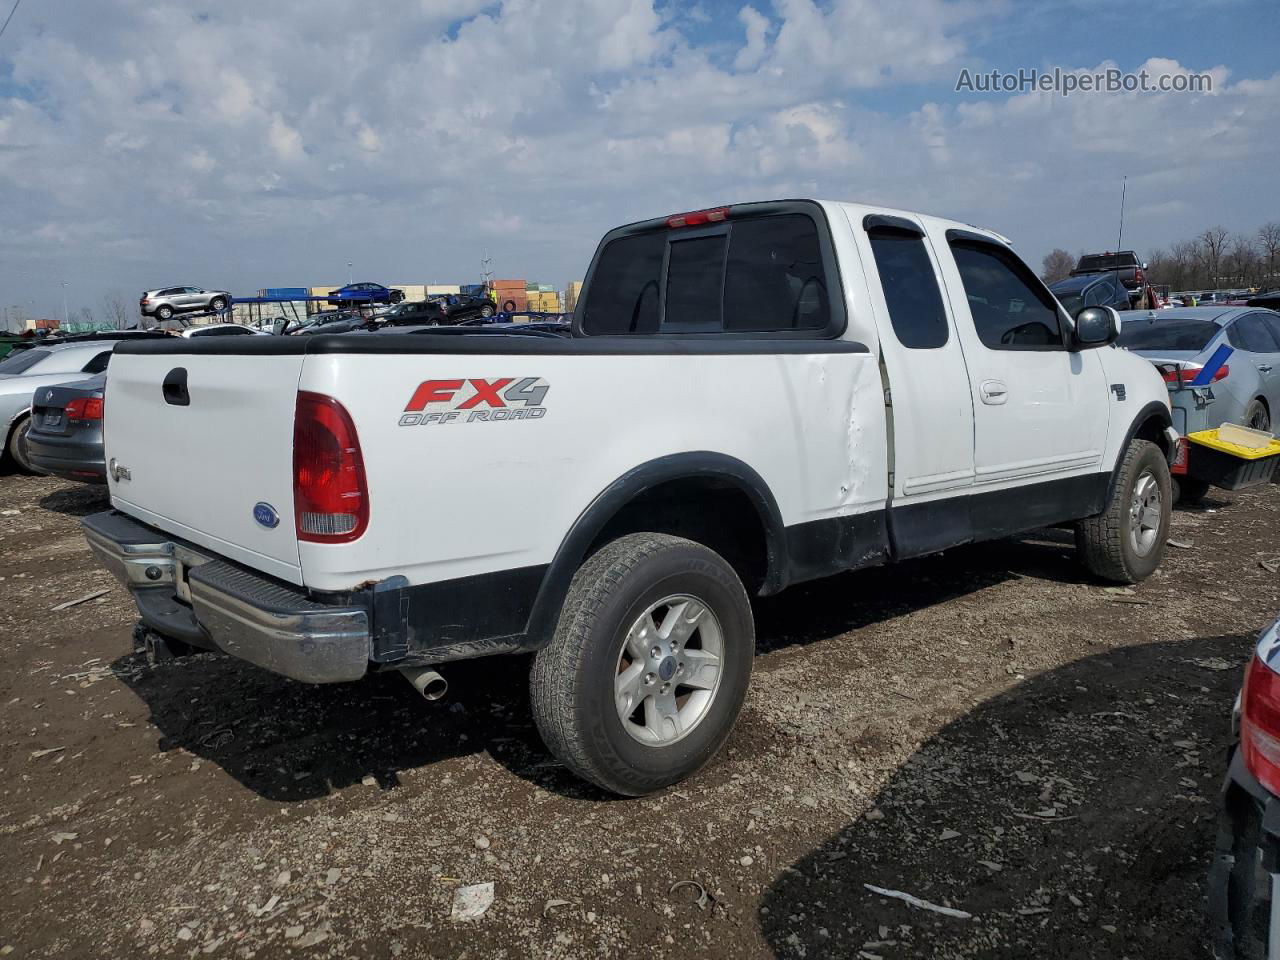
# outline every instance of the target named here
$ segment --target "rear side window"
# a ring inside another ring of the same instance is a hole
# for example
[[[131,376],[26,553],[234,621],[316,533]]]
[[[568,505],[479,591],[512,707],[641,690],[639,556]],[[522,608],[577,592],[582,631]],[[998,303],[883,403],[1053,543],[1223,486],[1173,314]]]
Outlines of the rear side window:
[[[894,333],[904,347],[915,349],[939,348],[946,344],[949,334],[948,323],[934,269],[922,237],[903,231],[888,229],[874,229],[868,233]]]
[[[992,244],[959,240],[951,242],[951,246],[978,336],[984,345],[994,350],[1030,350],[1063,349],[1063,344],[1056,301],[1012,252]]]
[[[1124,322],[1118,342],[1120,346],[1133,350],[1202,351],[1221,329],[1214,321],[1181,318],[1176,319],[1138,319]]]
[[[1280,343],[1277,343],[1262,315],[1255,313],[1243,316],[1229,327],[1228,338],[1233,346],[1254,353],[1273,353],[1280,352]]]
[[[101,373],[107,369],[112,351],[108,350],[95,355],[82,369],[82,372],[94,374]]]
[[[833,325],[833,311],[826,264],[834,262],[824,248],[814,218],[800,214],[780,213],[768,216],[734,218],[710,230],[662,230],[610,240],[598,257],[582,307],[582,330],[591,336],[645,333],[827,333]]]

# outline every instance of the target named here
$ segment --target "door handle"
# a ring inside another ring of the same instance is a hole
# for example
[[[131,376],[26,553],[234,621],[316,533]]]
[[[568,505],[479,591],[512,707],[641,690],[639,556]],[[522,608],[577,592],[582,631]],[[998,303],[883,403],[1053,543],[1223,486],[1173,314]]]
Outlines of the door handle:
[[[1008,398],[1008,389],[1005,383],[995,380],[987,380],[980,384],[979,392],[983,403],[990,405],[1001,405],[1006,403]]]
[[[1269,363],[1264,365],[1259,365],[1258,368],[1261,372],[1265,373],[1269,373],[1274,368]]]

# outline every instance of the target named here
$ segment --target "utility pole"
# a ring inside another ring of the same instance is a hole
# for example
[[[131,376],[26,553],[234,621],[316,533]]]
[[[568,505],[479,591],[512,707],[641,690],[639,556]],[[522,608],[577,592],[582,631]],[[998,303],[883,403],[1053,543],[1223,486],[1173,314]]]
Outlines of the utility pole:
[[[348,285],[352,284],[352,267],[353,265],[351,261],[347,261],[348,271]]]
[[[486,290],[492,289],[492,279],[493,275],[492,266],[492,260],[489,256],[485,247],[481,261],[481,281]]]
[[[65,328],[68,324],[67,293],[68,281],[62,281],[63,305],[63,325]]]

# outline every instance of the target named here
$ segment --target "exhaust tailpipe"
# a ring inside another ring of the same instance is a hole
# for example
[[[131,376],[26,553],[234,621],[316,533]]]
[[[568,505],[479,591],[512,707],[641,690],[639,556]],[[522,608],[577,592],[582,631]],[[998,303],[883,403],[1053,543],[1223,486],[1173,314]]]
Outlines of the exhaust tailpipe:
[[[447,694],[448,684],[444,677],[430,667],[404,667],[399,670],[417,691],[427,700],[434,701],[441,699]]]

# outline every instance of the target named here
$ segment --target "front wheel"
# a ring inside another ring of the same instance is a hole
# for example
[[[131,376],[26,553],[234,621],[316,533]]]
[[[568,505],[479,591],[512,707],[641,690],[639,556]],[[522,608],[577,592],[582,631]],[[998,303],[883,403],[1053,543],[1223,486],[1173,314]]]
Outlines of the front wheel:
[[[221,312],[225,310],[227,306],[227,300],[222,297],[215,297],[210,303],[210,308],[216,312]]]
[[[166,321],[172,318],[174,311],[172,307],[167,305],[162,305],[156,309],[155,316],[162,321]]]
[[[650,793],[685,779],[709,761],[728,738],[745,698],[754,656],[754,627],[748,596],[733,568],[716,553],[698,543],[668,535],[644,533],[625,536],[605,546],[585,562],[572,580],[552,642],[536,655],[531,673],[531,698],[535,722],[550,751],[577,775],[611,792],[633,796]]]
[[[1150,441],[1134,440],[1126,450],[1105,511],[1097,516],[1080,521],[1076,527],[1077,552],[1084,565],[1098,577],[1118,583],[1132,584],[1145,579],[1155,571],[1163,558],[1170,522],[1172,498],[1171,480],[1167,462],[1160,448]]]
[[[480,309],[480,316],[487,319],[493,317],[495,313],[495,307],[491,304],[485,304]]]
[[[1270,431],[1271,423],[1268,409],[1261,399],[1253,399],[1248,406],[1243,417],[1243,424],[1249,428],[1266,432]]]

